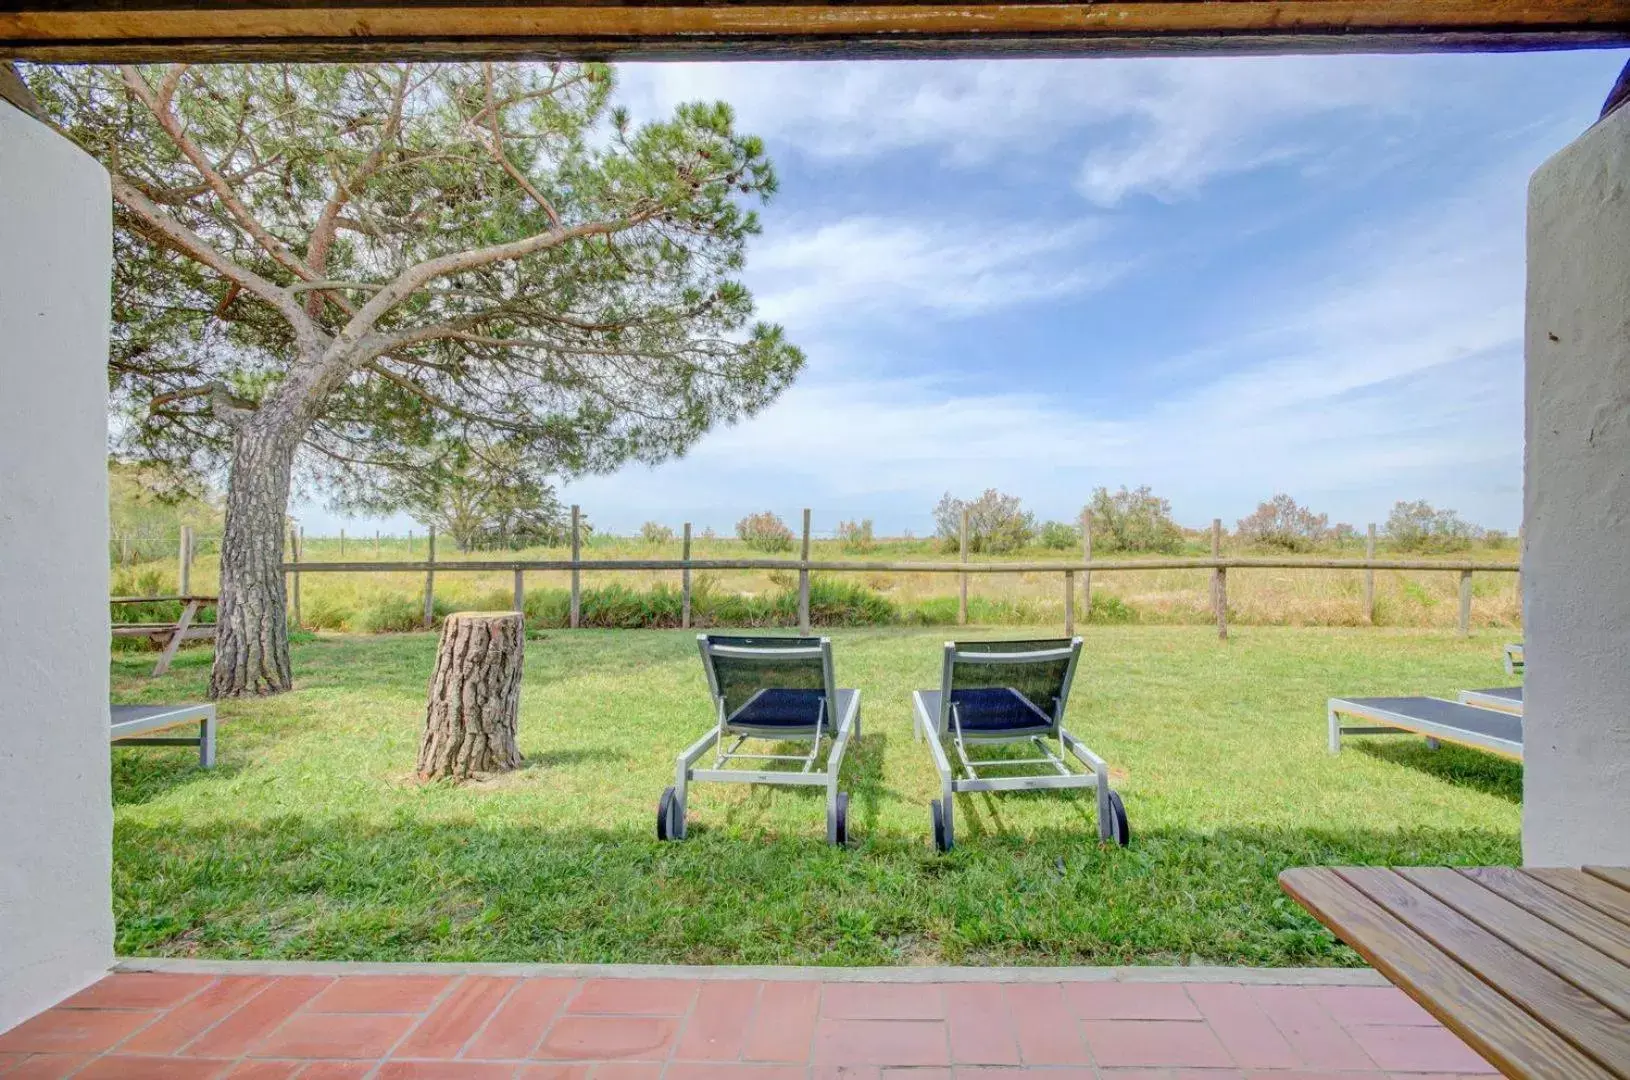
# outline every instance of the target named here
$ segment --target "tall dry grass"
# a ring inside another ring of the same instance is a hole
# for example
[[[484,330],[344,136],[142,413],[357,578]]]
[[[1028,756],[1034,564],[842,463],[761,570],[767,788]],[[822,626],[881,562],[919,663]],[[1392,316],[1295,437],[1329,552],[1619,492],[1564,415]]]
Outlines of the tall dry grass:
[[[1238,624],[1302,626],[1364,626],[1362,570],[1239,568],[1228,573],[1229,619]],[[310,628],[363,631],[406,620],[402,613],[422,610],[424,575],[419,572],[302,573],[300,586],[302,622]],[[1095,571],[1091,582],[1097,618],[1163,624],[1211,622],[1209,570]],[[1028,572],[969,576],[970,611],[974,621],[992,623],[1061,623],[1065,614],[1062,574]],[[1458,573],[1451,571],[1377,571],[1375,624],[1414,627],[1453,627],[1458,621]],[[438,610],[502,610],[513,605],[510,572],[459,572],[460,561],[569,558],[569,549],[537,547],[516,551],[462,553],[440,546],[435,589]],[[957,574],[878,570],[830,575],[876,593],[897,610],[900,621],[937,624],[955,622]],[[423,537],[408,540],[347,539],[342,554],[338,538],[307,538],[301,561],[399,561],[426,557]],[[1506,571],[1473,574],[1473,625],[1513,628],[1521,623],[1517,576]],[[768,601],[796,586],[794,570],[696,571],[697,585],[717,595]],[[873,552],[857,556],[834,539],[813,541],[812,558],[876,562],[947,560],[932,540],[879,540]],[[597,535],[584,545],[586,558],[680,558],[681,543]],[[173,555],[115,570],[114,593],[174,590],[177,579]],[[649,594],[660,586],[679,588],[678,571],[587,571],[582,574],[585,591],[619,586],[633,594]],[[734,538],[696,539],[691,553],[698,559],[763,558]],[[552,609],[549,597],[569,589],[569,571],[528,571],[526,591],[541,594],[535,604]],[[193,563],[193,591],[213,591],[218,585],[218,557],[204,553]],[[1452,556],[1506,564],[1516,561],[1515,545],[1507,544]],[[1006,557],[1010,560],[1069,559],[1075,553],[1034,550]],[[1350,548],[1323,554],[1350,558],[1362,554]],[[1085,611],[1077,575],[1077,612]],[[1209,553],[1195,545],[1191,555]]]

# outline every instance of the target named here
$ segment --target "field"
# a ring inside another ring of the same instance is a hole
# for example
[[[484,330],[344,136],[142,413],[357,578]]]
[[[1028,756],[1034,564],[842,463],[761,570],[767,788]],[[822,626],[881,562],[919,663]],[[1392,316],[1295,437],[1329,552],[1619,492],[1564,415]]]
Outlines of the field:
[[[817,793],[704,785],[692,794],[692,836],[680,845],[655,841],[654,809],[677,752],[710,722],[704,680],[691,634],[661,631],[546,631],[529,640],[521,722],[526,768],[488,783],[418,786],[411,778],[435,640],[430,634],[304,636],[295,648],[296,691],[276,698],[223,703],[219,768],[206,774],[183,749],[131,748],[113,750],[115,906],[120,954],[233,958],[867,964],[1357,963],[1357,959],[1277,890],[1275,875],[1286,866],[1320,863],[1512,863],[1518,859],[1521,766],[1453,746],[1432,752],[1416,739],[1355,738],[1338,758],[1325,753],[1324,699],[1332,693],[1438,692],[1500,683],[1499,646],[1509,633],[1243,627],[1225,644],[1199,626],[1091,626],[1067,722],[1112,764],[1135,834],[1129,849],[1098,846],[1090,795],[961,796],[956,851],[937,856],[928,837],[934,769],[909,731],[909,690],[935,683],[942,630],[835,630],[839,683],[862,689],[866,732],[845,766],[854,846],[827,848]],[[188,648],[165,679],[147,679],[150,657],[118,653],[111,670],[116,701],[180,701],[202,695],[210,654]]]
[[[1236,569],[1228,575],[1230,624],[1271,626],[1365,626],[1360,570]],[[424,581],[422,573],[302,574],[301,617],[308,628],[347,631],[402,629],[418,624]],[[1209,571],[1151,569],[1093,574],[1094,619],[1170,626],[1211,622]],[[877,570],[826,576],[839,611],[880,602],[890,622],[907,625],[954,625],[957,575]],[[1063,576],[1053,573],[971,575],[970,610],[975,622],[1004,625],[1063,625]],[[679,573],[659,571],[584,572],[583,588],[597,594],[584,608],[608,625],[664,625],[663,612],[677,625]],[[1380,571],[1376,573],[1376,624],[1387,627],[1447,628],[1456,625],[1458,577],[1454,572]],[[789,610],[796,574],[790,571],[697,572],[694,585],[708,603],[729,604],[722,622],[738,622],[772,608]],[[436,576],[436,598],[442,610],[510,608],[513,604],[510,573],[442,570]],[[176,588],[175,543],[167,541],[135,547],[132,565],[115,569],[115,594],[148,595],[171,592]],[[307,538],[303,561],[397,561],[426,558],[426,541],[388,540]],[[1521,618],[1517,575],[1508,572],[1474,574],[1473,626],[1513,628]],[[815,540],[811,557],[821,560],[942,561],[948,558],[932,540],[881,539],[870,553],[856,554],[835,539]],[[564,622],[568,572],[528,572],[529,613],[537,626]],[[584,548],[587,559],[678,559],[680,543],[648,543],[635,538],[595,536]],[[549,548],[461,554],[444,543],[437,552],[438,561],[570,558],[568,548]],[[692,550],[697,559],[765,558],[734,539],[697,539]],[[204,544],[191,575],[195,592],[215,589],[219,557]],[[1518,558],[1513,543],[1459,553],[1452,558],[1511,564]],[[1030,549],[1010,559],[1058,561],[1078,557],[1077,551]],[[1361,558],[1361,545],[1319,551],[1323,557]],[[1209,555],[1209,546],[1191,540],[1187,555]],[[1225,545],[1225,554],[1264,554]],[[875,621],[838,615],[833,622]],[[1400,557],[1382,547],[1378,557]]]

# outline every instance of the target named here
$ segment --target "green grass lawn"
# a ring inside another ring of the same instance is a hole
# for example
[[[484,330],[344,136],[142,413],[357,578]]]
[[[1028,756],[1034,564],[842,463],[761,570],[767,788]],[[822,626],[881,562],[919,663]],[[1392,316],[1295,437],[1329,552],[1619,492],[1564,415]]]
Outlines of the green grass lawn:
[[[381,960],[882,964],[1357,963],[1357,959],[1278,890],[1274,875],[1287,866],[1321,863],[1514,863],[1518,858],[1521,767],[1485,754],[1403,738],[1354,738],[1340,757],[1327,756],[1324,701],[1331,694],[1437,693],[1503,683],[1498,651],[1509,630],[1462,639],[1432,631],[1240,628],[1226,644],[1204,627],[1091,627],[1067,723],[1111,763],[1135,833],[1127,850],[1097,844],[1091,792],[959,796],[957,849],[940,857],[930,843],[928,802],[938,789],[929,753],[911,738],[909,691],[936,683],[943,631],[835,631],[839,684],[862,688],[864,735],[845,764],[853,846],[826,847],[821,792],[701,784],[692,790],[690,839],[667,845],[654,839],[655,806],[679,752],[711,722],[704,677],[692,634],[660,631],[556,631],[528,642],[520,737],[526,768],[489,783],[419,786],[411,780],[435,636],[324,637],[295,646],[296,691],[274,699],[223,703],[218,769],[204,773],[186,750],[135,748],[113,750],[115,906],[121,955]],[[149,680],[150,655],[114,658],[114,699],[128,702],[201,699],[209,653],[188,649],[167,678]]]

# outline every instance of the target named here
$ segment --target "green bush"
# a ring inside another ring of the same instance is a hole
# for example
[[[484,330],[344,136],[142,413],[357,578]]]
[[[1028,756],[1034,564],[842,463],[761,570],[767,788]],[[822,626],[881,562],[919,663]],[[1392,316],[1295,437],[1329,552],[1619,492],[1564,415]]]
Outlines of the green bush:
[[[662,544],[671,543],[675,538],[675,534],[672,528],[653,521],[648,521],[641,525],[640,536],[643,541],[649,544]]]
[[[1081,537],[1078,529],[1065,523],[1056,521],[1048,521],[1041,526],[1037,538],[1038,546],[1050,550],[1066,550],[1074,548],[1080,543]]]
[[[344,631],[350,624],[353,613],[331,598],[319,595],[302,604],[301,621],[304,628],[316,630]]]
[[[375,598],[361,614],[356,623],[362,631],[370,633],[408,632],[422,629],[423,609],[422,598],[396,595],[386,595]],[[446,601],[437,596],[432,604],[433,625],[439,626],[441,622],[452,609]]]
[[[1117,624],[1131,623],[1138,621],[1138,613],[1134,607],[1115,595],[1096,591],[1091,598],[1089,619],[1095,622]]]
[[[837,534],[846,553],[863,554],[872,552],[876,547],[873,522],[870,518],[859,521],[844,521],[839,524]]]
[[[1103,487],[1096,489],[1090,507],[1095,552],[1159,553],[1176,554],[1184,545],[1183,532],[1172,519],[1170,502],[1154,495],[1147,485],[1133,490],[1123,487],[1113,494]]]
[[[790,551],[793,547],[793,535],[788,527],[772,512],[766,511],[748,515],[737,522],[736,530],[739,538],[751,549],[772,553]]]

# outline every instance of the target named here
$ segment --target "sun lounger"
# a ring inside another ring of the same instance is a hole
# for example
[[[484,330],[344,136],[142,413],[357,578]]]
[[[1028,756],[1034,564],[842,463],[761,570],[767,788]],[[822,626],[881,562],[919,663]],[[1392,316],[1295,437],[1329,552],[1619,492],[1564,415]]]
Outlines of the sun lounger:
[[[111,705],[111,741],[113,745],[135,746],[140,745],[194,745],[199,747],[199,766],[208,769],[215,765],[216,708],[212,705],[116,705]],[[195,722],[199,725],[197,737],[171,736],[147,737],[143,733]]]
[[[1523,674],[1525,666],[1524,643],[1512,643],[1503,646],[1503,653],[1505,668],[1508,674]]]
[[[663,792],[657,811],[658,839],[684,839],[689,784],[711,782],[826,787],[827,842],[841,845],[848,840],[848,795],[837,788],[845,750],[860,731],[859,690],[836,688],[830,640],[784,637],[699,635],[698,642],[716,712],[715,726],[677,757],[676,783]],[[808,742],[808,753],[746,753],[739,749],[749,740],[773,743]],[[735,768],[733,764],[792,762],[795,768]],[[696,762],[714,747],[718,747],[712,768],[695,769]],[[819,763],[824,740],[828,747],[824,765]]]
[[[1061,725],[1082,642],[1078,638],[1029,641],[945,643],[941,688],[914,692],[914,735],[927,741],[941,780],[941,796],[930,804],[935,847],[946,852],[954,845],[954,797],[956,793],[1096,788],[1099,837],[1124,845],[1130,841],[1129,825],[1121,797],[1110,788],[1107,763]],[[968,753],[972,745],[1030,743],[1041,755],[1033,758],[975,758]],[[993,770],[1040,767],[1043,773],[991,776]],[[1087,772],[1074,771],[1062,755],[1073,757]],[[1055,755],[1043,739],[1057,738],[1060,752]]]
[[[1517,686],[1460,691],[1458,698],[1460,703],[1511,714],[1517,716],[1523,716],[1523,687]]]
[[[1343,734],[1412,734],[1426,737],[1430,746],[1442,741],[1473,747],[1518,760],[1523,759],[1521,715],[1430,697],[1372,697],[1347,699],[1331,698],[1327,705],[1330,753],[1340,753]],[[1343,717],[1362,722],[1344,726]]]

